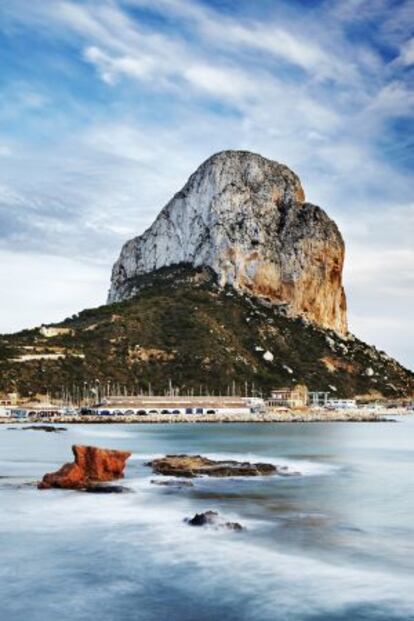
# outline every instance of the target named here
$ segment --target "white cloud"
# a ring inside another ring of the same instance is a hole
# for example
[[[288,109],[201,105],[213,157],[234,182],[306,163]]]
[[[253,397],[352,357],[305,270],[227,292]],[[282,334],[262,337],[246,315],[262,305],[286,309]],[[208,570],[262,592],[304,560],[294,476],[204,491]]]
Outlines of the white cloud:
[[[109,84],[113,84],[119,74],[139,79],[149,79],[157,69],[156,62],[150,57],[144,57],[134,58],[126,56],[121,56],[115,59],[97,47],[93,46],[85,49],[85,58],[97,66],[101,75],[103,80]]]
[[[309,72],[319,79],[331,78],[350,77],[353,73],[351,66],[319,45],[315,36],[312,41],[309,36],[309,24],[302,25],[300,19],[289,25],[285,23],[282,28],[280,21],[275,19],[269,23],[262,23],[252,19],[246,19],[237,21],[230,17],[220,15],[215,11],[195,2],[188,2],[181,0],[124,0],[123,5],[156,8],[181,20],[191,22],[210,45],[212,43],[222,49],[232,50],[239,49],[255,50],[265,52]],[[323,35],[322,28],[318,34]],[[315,24],[312,29],[315,33]]]
[[[349,314],[349,319],[352,331],[369,344],[374,345],[379,349],[384,351],[389,355],[396,358],[399,362],[409,368],[413,368],[412,344],[414,341],[414,326],[408,317],[397,317],[393,316],[393,310],[396,306],[389,305],[384,311],[384,315],[379,317],[372,312],[372,308],[361,310],[366,314],[358,314],[352,310]]]
[[[411,240],[414,227],[414,204],[384,206],[379,203],[377,211],[366,213],[348,220],[343,228],[348,241],[345,268],[345,284],[349,305],[349,324],[352,331],[363,339],[394,356],[409,367],[413,367],[413,356],[412,347],[414,332],[412,313],[414,306],[414,251]]]
[[[381,88],[376,94],[367,108],[367,114],[374,113],[391,118],[407,114],[412,114],[414,103],[414,92],[403,82],[399,80],[393,80]],[[378,123],[378,115],[377,120]]]
[[[397,63],[405,66],[409,66],[414,64],[414,37],[410,38],[401,48],[399,56],[396,61]]]
[[[107,272],[98,266],[74,259],[37,253],[33,254],[0,249],[0,265],[8,267],[0,270],[0,289],[3,293],[3,306],[6,299],[8,307],[14,312],[2,314],[1,332],[11,332],[25,328],[34,327],[44,323],[60,321],[86,307],[92,307],[105,302],[102,292],[107,283]]]

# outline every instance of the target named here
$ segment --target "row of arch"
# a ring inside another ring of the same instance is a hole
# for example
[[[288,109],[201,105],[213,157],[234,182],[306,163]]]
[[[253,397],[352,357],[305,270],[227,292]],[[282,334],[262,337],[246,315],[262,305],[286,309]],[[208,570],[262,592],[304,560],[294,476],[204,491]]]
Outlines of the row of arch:
[[[81,413],[85,415],[117,416],[135,416],[156,415],[160,414],[164,415],[195,414],[217,414],[217,409],[191,408],[180,408],[182,409],[174,408],[168,409],[164,408],[130,409],[116,409],[112,410],[104,409],[95,410],[84,408]]]

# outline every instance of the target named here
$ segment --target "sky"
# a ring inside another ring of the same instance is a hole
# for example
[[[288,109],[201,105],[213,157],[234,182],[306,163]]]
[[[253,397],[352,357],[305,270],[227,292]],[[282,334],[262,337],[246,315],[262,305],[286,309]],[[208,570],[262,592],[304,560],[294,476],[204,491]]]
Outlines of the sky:
[[[414,2],[403,0],[0,0],[0,333],[60,320],[84,308],[105,304],[111,268],[124,242],[147,228],[164,205],[205,158],[224,149],[248,149],[288,165],[300,176],[308,200],[324,208],[339,226],[346,242],[345,285],[348,299],[350,331],[414,369],[414,177]]]

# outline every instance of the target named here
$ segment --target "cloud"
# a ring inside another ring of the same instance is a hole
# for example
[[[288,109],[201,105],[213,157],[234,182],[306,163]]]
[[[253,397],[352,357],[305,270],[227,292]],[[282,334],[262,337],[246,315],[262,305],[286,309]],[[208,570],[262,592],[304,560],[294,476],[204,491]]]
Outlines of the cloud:
[[[347,293],[349,308],[349,321],[352,331],[366,340],[393,355],[408,367],[413,367],[412,345],[414,334],[414,330],[411,318],[414,301],[414,251],[411,240],[414,227],[414,203],[400,204],[390,205],[378,205],[376,211],[371,213],[361,213],[359,217],[347,220],[342,228],[347,242],[347,254],[345,270],[345,286]]]
[[[414,37],[403,44],[400,50],[400,54],[396,60],[397,63],[405,66],[409,66],[414,64]]]
[[[104,81],[110,84],[114,83],[118,74],[122,74],[131,77],[141,79],[149,79],[156,69],[156,64],[152,58],[148,57],[133,58],[126,56],[115,58],[111,57],[100,49],[94,46],[85,49],[85,58],[97,66]]]
[[[44,323],[58,321],[77,312],[83,308],[95,306],[106,301],[102,294],[107,284],[107,271],[92,265],[87,265],[83,261],[46,254],[34,253],[24,253],[0,249],[0,264],[8,268],[0,270],[0,290],[7,293],[7,306],[13,309],[13,313],[3,314],[1,329],[3,333],[12,332],[19,328],[35,327]]]
[[[254,50],[267,53],[298,67],[314,75],[319,79],[330,78],[339,79],[341,75],[348,75],[352,72],[349,65],[330,53],[309,37],[309,28],[304,27],[300,19],[296,19],[294,24],[285,24],[281,27],[281,22],[276,19],[267,24],[251,18],[237,21],[231,17],[220,15],[214,10],[198,3],[173,0],[124,0],[123,5],[154,8],[191,24],[208,43],[229,51],[246,49],[250,52]]]
[[[12,150],[8,145],[4,144],[0,144],[0,157],[7,157],[11,155],[12,155]]]

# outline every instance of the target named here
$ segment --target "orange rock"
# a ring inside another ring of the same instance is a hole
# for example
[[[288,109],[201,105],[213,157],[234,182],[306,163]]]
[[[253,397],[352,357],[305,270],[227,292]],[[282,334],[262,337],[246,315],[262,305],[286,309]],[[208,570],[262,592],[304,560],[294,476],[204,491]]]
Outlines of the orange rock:
[[[75,457],[74,463],[68,463],[63,465],[58,471],[45,474],[41,482],[38,483],[38,489],[48,489],[53,487],[71,489],[80,489],[97,482],[111,481],[115,479],[123,478],[126,460],[130,457],[131,453],[126,451],[103,449],[91,446],[75,445],[71,447]]]

